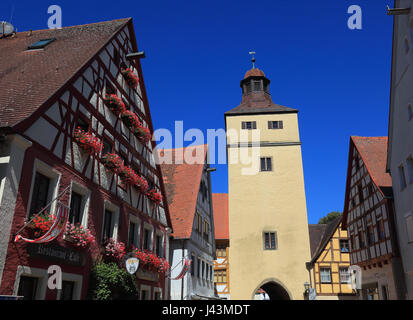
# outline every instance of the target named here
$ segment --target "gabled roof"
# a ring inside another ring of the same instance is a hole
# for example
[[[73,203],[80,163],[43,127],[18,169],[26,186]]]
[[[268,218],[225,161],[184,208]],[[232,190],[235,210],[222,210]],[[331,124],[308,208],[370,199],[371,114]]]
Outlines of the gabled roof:
[[[342,216],[339,216],[332,221],[328,224],[323,227],[318,227],[320,228],[314,227],[317,225],[309,225],[310,244],[311,248],[311,259],[310,263],[314,263],[317,260],[336,231],[342,220]],[[317,246],[314,246],[318,239],[319,239]]]
[[[228,204],[228,194],[222,193],[218,194],[212,194],[213,210],[214,219],[215,233],[215,239],[220,240],[229,240],[229,227]]]
[[[373,182],[384,197],[392,197],[392,180],[390,174],[386,173],[387,150],[388,137],[366,137],[350,136],[350,143],[348,165],[345,199],[343,214],[343,221],[342,228],[346,230],[347,224],[348,207],[350,188],[353,153],[353,149],[356,148]]]
[[[174,238],[179,239],[187,239],[191,236],[198,195],[204,166],[206,160],[208,147],[207,145],[200,145],[183,148],[173,149],[166,149],[158,150],[159,155],[166,158],[169,155],[172,161],[171,165],[161,163],[161,171],[166,192],[173,231]],[[194,164],[187,163],[183,157],[184,153],[189,153],[196,154],[196,160]]]
[[[12,127],[31,115],[79,71],[79,69],[104,47],[109,40],[122,28],[132,20],[130,18],[70,27],[65,27],[61,29],[50,29],[17,33],[13,36],[0,39],[0,127]],[[50,38],[57,39],[41,50],[27,50],[28,46],[40,40]]]
[[[353,136],[351,138],[365,165],[371,177],[375,183],[377,187],[392,187],[392,180],[390,175],[386,171],[387,151],[387,147],[388,137],[359,137]]]

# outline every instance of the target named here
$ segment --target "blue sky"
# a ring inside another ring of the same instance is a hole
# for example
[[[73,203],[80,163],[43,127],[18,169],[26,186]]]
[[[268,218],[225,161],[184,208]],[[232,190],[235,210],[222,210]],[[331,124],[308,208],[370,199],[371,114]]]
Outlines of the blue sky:
[[[211,128],[224,128],[224,112],[238,105],[242,99],[239,82],[251,67],[249,51],[256,51],[257,67],[263,70],[271,82],[270,90],[274,102],[299,109],[299,119],[309,223],[317,223],[319,218],[331,211],[343,211],[349,141],[350,135],[369,136],[387,136],[392,32],[393,18],[386,15],[386,5],[393,6],[392,0],[360,0],[310,1],[306,0],[238,1],[122,1],[18,1],[2,0],[0,4],[0,20],[9,20],[13,11],[12,23],[21,31],[47,28],[47,8],[54,4],[60,5],[63,12],[63,27],[128,17],[133,18],[139,49],[145,50],[147,57],[142,63],[152,116],[155,128],[167,128],[173,130],[175,120],[184,120],[184,129],[198,128],[204,131]],[[363,9],[363,30],[351,30],[347,28],[348,7],[354,3]],[[213,192],[227,192],[227,167],[219,164],[216,172],[212,174]]]

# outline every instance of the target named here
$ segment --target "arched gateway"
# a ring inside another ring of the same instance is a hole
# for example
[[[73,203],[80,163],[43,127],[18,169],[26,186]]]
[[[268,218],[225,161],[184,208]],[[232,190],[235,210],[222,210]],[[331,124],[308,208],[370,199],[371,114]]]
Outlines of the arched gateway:
[[[254,290],[253,294],[252,299],[257,299],[257,298],[260,294],[262,298],[258,298],[258,299],[273,300],[290,300],[292,299],[290,294],[286,288],[281,284],[277,281],[273,280],[266,280]]]

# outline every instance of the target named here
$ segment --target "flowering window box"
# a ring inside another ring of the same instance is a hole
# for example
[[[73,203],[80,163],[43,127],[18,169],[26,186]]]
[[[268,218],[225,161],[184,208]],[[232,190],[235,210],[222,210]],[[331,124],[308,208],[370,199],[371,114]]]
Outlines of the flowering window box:
[[[124,165],[123,161],[117,154],[111,153],[106,153],[101,159],[102,162],[107,169],[110,170],[115,173],[119,173],[122,169]]]
[[[42,214],[35,216],[32,220],[28,225],[28,227],[32,229],[33,235],[33,237],[37,239],[38,238],[45,234],[52,226],[54,222],[55,217],[52,215],[47,213],[45,210]]]
[[[122,112],[121,115],[122,120],[125,124],[127,126],[133,131],[137,128],[141,126],[141,125],[140,121],[138,117],[134,112],[129,110],[126,110]]]
[[[156,254],[147,250],[143,250],[135,249],[133,253],[140,261],[140,265],[146,270],[164,274],[166,272],[170,269],[170,265],[166,259],[158,257]]]
[[[159,205],[162,201],[162,195],[154,189],[151,190],[146,193],[146,194],[150,200],[154,202],[155,205]]]
[[[128,68],[124,69],[122,69],[121,72],[129,86],[135,89],[136,89],[139,83],[139,79],[133,71],[132,69]]]
[[[146,193],[148,191],[149,187],[149,185],[146,179],[142,177],[138,177],[137,182],[136,181],[135,185],[142,193]]]
[[[75,141],[83,151],[90,155],[97,153],[98,153],[103,149],[103,145],[101,141],[90,133],[83,130],[79,127],[75,129],[74,134],[74,139]]]
[[[64,240],[71,243],[76,247],[85,248],[95,241],[95,237],[91,234],[90,230],[80,225],[80,223],[74,224],[68,222],[66,226],[64,236]]]
[[[130,185],[135,185],[137,182],[139,177],[132,168],[131,168],[127,166],[123,166],[119,173],[119,175],[121,179],[123,184]]]
[[[146,144],[148,142],[152,139],[152,135],[151,134],[149,128],[145,127],[141,125],[142,126],[140,126],[134,130],[135,136],[142,142]]]
[[[122,259],[125,254],[125,249],[126,247],[124,243],[115,241],[112,237],[106,241],[106,242],[103,249],[103,254],[106,259],[106,260],[118,262]]]
[[[108,95],[106,93],[104,100],[109,109],[117,115],[122,113],[122,112],[126,110],[125,105],[121,99],[115,95],[114,94]]]

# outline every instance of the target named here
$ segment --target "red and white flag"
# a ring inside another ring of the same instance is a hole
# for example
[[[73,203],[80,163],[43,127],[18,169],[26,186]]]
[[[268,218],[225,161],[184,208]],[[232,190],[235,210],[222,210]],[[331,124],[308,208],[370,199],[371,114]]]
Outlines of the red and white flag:
[[[15,236],[14,242],[18,242],[20,240],[31,243],[46,243],[51,241],[55,239],[64,231],[69,215],[69,208],[59,202],[56,217],[54,222],[50,229],[43,235],[37,239],[28,239],[23,237],[19,234]]]
[[[185,276],[189,269],[191,265],[191,261],[187,259],[185,259],[183,268],[177,277],[170,279],[173,280],[179,280],[183,278]]]

